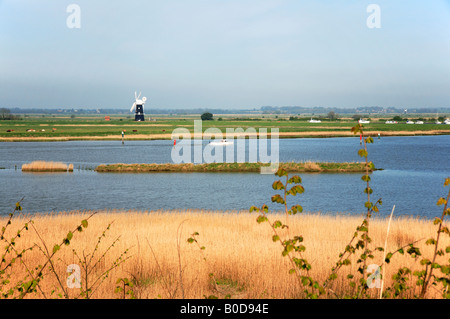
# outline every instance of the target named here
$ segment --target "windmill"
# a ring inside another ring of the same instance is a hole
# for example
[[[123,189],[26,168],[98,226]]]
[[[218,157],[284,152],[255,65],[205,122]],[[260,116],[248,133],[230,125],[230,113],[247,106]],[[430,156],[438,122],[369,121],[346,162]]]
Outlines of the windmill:
[[[148,98],[144,97],[141,99],[140,100],[141,92],[140,92],[138,96],[136,92],[135,93],[135,101],[132,106],[130,110],[130,112],[134,112],[132,111],[135,110],[135,121],[144,121],[144,109],[143,111],[144,104]]]

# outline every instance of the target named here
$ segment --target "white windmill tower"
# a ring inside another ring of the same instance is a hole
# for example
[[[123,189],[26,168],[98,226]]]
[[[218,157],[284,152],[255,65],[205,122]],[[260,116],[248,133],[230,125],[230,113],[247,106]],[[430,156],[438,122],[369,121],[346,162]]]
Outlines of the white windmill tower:
[[[136,91],[135,94],[135,101],[132,106],[130,110],[130,112],[134,112],[132,111],[135,110],[135,121],[144,121],[144,110],[143,110],[145,102],[146,102],[147,98],[145,97],[144,96],[141,100],[140,98],[141,94],[141,91],[138,96]]]

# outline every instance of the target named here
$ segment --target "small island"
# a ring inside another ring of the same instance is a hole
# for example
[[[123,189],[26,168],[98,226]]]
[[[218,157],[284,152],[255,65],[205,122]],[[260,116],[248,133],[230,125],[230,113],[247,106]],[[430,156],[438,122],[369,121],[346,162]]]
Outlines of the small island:
[[[257,162],[255,163],[234,163],[204,163],[200,164],[186,163],[178,164],[168,163],[158,164],[154,163],[148,164],[125,164],[121,163],[115,164],[102,164],[96,167],[95,171],[104,173],[108,172],[125,173],[141,173],[164,172],[260,172],[262,167],[270,167],[270,164]],[[289,172],[294,172],[335,173],[349,173],[364,172],[366,169],[364,162],[345,162],[341,163],[329,162],[283,162],[278,165]],[[369,171],[375,170],[372,166]]]

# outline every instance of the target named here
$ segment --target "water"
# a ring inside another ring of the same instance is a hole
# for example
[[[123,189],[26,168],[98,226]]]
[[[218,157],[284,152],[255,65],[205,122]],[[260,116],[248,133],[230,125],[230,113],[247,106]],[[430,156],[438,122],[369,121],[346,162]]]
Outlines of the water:
[[[72,141],[68,142],[38,142],[0,143],[0,171],[0,214],[6,214],[12,211],[16,201],[24,197],[22,205],[27,213],[58,211],[108,209],[141,210],[172,209],[248,210],[250,206],[268,204],[270,209],[282,209],[280,205],[272,204],[270,198],[276,192],[270,187],[277,177],[273,175],[263,175],[256,173],[169,173],[129,174],[97,173],[91,169],[100,164],[117,163],[170,163],[173,141],[126,141],[125,146],[119,141]],[[417,136],[413,137],[382,137],[369,146],[369,159],[384,170],[372,172],[371,186],[374,190],[372,201],[382,198],[381,215],[389,215],[395,204],[395,215],[410,215],[431,218],[441,214],[441,207],[436,206],[437,199],[447,194],[442,182],[450,175],[450,136]],[[313,174],[301,173],[305,193],[293,198],[288,204],[301,204],[306,212],[359,214],[364,212],[366,196],[363,192],[365,185],[361,178],[362,173],[348,174]],[[279,161],[361,161],[356,152],[360,146],[359,137],[345,138],[280,139],[279,144]],[[74,164],[74,173],[25,173],[20,170],[21,165],[36,160],[58,161]]]

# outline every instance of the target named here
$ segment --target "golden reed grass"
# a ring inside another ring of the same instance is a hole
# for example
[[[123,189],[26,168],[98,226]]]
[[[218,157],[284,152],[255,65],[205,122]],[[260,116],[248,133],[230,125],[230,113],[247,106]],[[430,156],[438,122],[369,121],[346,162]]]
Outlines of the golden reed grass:
[[[67,266],[78,262],[72,250],[79,254],[92,252],[97,240],[109,223],[113,222],[99,248],[99,257],[118,236],[120,240],[112,247],[99,267],[99,273],[108,268],[123,251],[130,249],[131,258],[118,268],[113,271],[92,297],[97,298],[118,298],[114,293],[117,279],[126,277],[135,281],[134,291],[137,298],[199,298],[214,295],[222,298],[229,293],[232,298],[298,298],[302,296],[302,289],[294,275],[289,275],[290,264],[286,257],[282,257],[280,244],[272,242],[270,226],[256,223],[257,214],[245,212],[193,211],[99,211],[89,221],[89,226],[80,233],[75,233],[70,246],[63,246],[55,258],[55,268],[62,279],[67,278]],[[346,215],[326,215],[317,213],[289,216],[289,235],[303,235],[306,248],[304,255],[312,265],[311,276],[321,282],[326,279],[363,217]],[[436,235],[436,228],[430,220],[407,217],[391,219],[389,236],[386,244],[387,250],[392,252],[401,246],[417,240],[422,240],[416,244],[425,256],[431,256],[433,247],[424,244],[425,240]],[[62,238],[92,212],[80,211],[42,214],[33,217],[35,227],[49,248],[61,242]],[[401,267],[405,266],[415,270],[421,267],[419,261],[407,256],[395,255],[385,269],[384,290],[392,284],[392,275]],[[372,247],[384,247],[387,233],[388,220],[384,218],[372,218],[370,228]],[[345,278],[350,273],[357,275],[356,261],[352,259],[352,266],[342,268],[332,289],[338,293],[349,288]],[[41,241],[31,228],[17,240],[17,246],[25,248]],[[42,265],[45,260],[37,248],[26,253],[23,260],[28,265]],[[31,217],[27,216],[16,216],[8,229],[11,236]],[[41,286],[47,294],[58,285],[52,274],[47,274]],[[14,263],[12,283],[26,276],[24,270]],[[205,247],[204,251],[186,241],[195,232],[199,232],[198,244]],[[382,264],[383,252],[378,252],[372,262]],[[268,218],[284,220],[284,214],[270,214]],[[77,296],[79,290],[67,289],[71,297]],[[374,299],[378,297],[379,289],[373,288]],[[429,296],[438,297],[437,291],[431,290]],[[449,239],[445,238],[444,247],[449,245]],[[41,293],[29,297],[42,298]],[[214,274],[214,282],[208,274]],[[3,218],[0,225],[7,221]]]
[[[22,165],[22,171],[26,171],[47,172],[54,172],[73,171],[73,164],[68,165],[64,163],[60,162],[46,161],[33,161],[33,162],[25,164]]]

